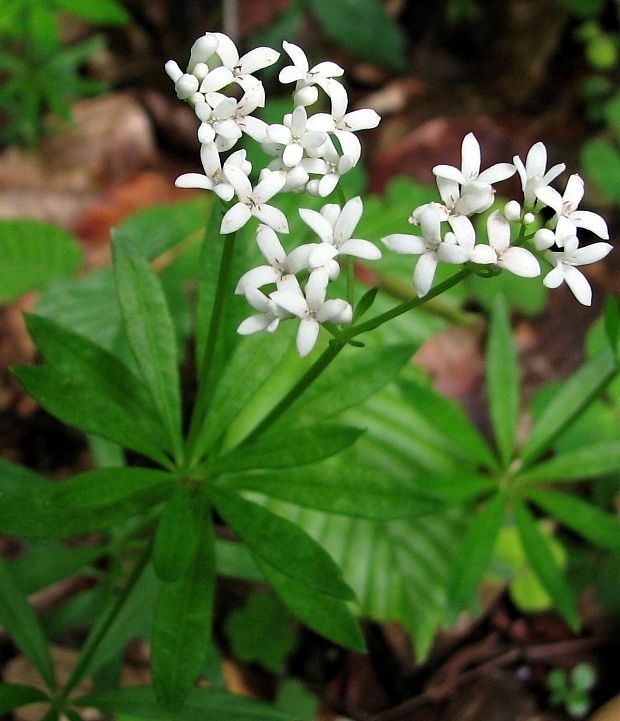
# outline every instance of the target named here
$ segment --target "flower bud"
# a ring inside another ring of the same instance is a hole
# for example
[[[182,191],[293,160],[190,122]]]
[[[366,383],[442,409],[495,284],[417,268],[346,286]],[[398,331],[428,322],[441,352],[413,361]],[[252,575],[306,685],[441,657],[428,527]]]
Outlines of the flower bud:
[[[551,247],[555,242],[555,235],[553,231],[545,228],[537,230],[533,238],[534,246],[539,250],[545,250]]]
[[[507,202],[504,208],[504,214],[508,221],[513,222],[520,220],[521,210],[521,206],[516,200],[512,200]]]
[[[180,76],[175,83],[175,89],[178,99],[185,100],[191,97],[199,88],[199,84],[198,80],[194,75],[187,73]]]
[[[523,223],[526,225],[531,225],[535,220],[535,216],[533,213],[529,212],[525,213],[523,219]]]
[[[165,71],[172,81],[176,83],[180,79],[183,74],[177,62],[173,60],[170,60],[165,63]]]
[[[205,35],[197,39],[191,48],[190,59],[188,66],[188,70],[192,70],[199,63],[206,63],[208,59],[212,56],[217,49],[218,45],[218,40],[213,34],[205,34]]]
[[[199,82],[202,82],[209,72],[209,66],[205,63],[197,63],[193,69],[191,74],[195,75]]]

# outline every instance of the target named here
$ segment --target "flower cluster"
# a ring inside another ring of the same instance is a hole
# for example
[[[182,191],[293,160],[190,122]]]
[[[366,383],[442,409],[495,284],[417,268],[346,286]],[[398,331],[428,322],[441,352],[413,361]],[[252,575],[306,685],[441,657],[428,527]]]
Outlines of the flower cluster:
[[[369,260],[381,258],[381,252],[369,241],[352,237],[363,210],[359,196],[342,205],[327,203],[319,211],[300,209],[300,217],[317,236],[317,241],[297,247],[287,255],[277,234],[289,233],[286,215],[268,202],[280,192],[292,191],[327,197],[335,190],[342,175],[352,169],[360,160],[361,146],[355,132],[376,126],[381,118],[371,109],[348,111],[348,94],[338,79],[345,71],[334,62],[323,62],[311,67],[302,48],[284,41],[283,48],[291,62],[278,73],[281,84],[293,84],[293,109],[279,123],[269,125],[251,114],[266,104],[263,85],[252,73],[274,64],[281,54],[269,48],[260,47],[240,57],[234,43],[223,33],[207,33],[194,43],[185,74],[174,60],[166,62],[165,70],[175,84],[177,96],[192,106],[199,122],[200,155],[204,173],[185,173],[176,180],[177,187],[209,189],[230,205],[221,221],[221,234],[230,234],[242,228],[253,217],[258,220],[256,242],[267,263],[244,273],[236,289],[258,313],[247,318],[237,330],[242,334],[275,330],[281,321],[297,317],[300,321],[296,344],[301,355],[309,354],[316,342],[321,322],[341,324],[352,322],[352,305],[343,299],[326,299],[328,284],[340,275],[339,256],[351,256]],[[254,187],[250,179],[252,168],[243,149],[234,151],[222,162],[222,154],[232,150],[245,133],[274,158],[260,173],[258,182]],[[320,100],[321,91],[329,103],[331,112],[308,113],[308,108]]]
[[[599,242],[580,248],[576,230],[583,227],[605,240],[609,237],[605,220],[594,212],[577,210],[585,190],[583,181],[577,174],[570,176],[563,197],[549,185],[565,170],[565,164],[559,164],[546,171],[547,153],[544,144],[538,141],[529,151],[524,164],[518,156],[513,157],[513,163],[499,163],[481,172],[480,146],[474,135],[470,133],[463,139],[460,169],[445,164],[433,168],[441,201],[426,204],[415,209],[408,220],[422,229],[420,235],[390,234],[382,240],[394,252],[419,256],[413,275],[413,283],[419,297],[426,295],[431,287],[439,260],[451,264],[472,263],[479,266],[494,266],[524,277],[535,277],[541,274],[540,255],[553,266],[542,281],[547,287],[555,288],[565,281],[579,302],[585,305],[591,305],[591,291],[587,278],[575,267],[595,262],[606,256],[613,248],[609,243]],[[470,218],[491,208],[495,199],[494,184],[510,177],[519,172],[523,194],[523,205],[516,200],[509,201],[502,211],[496,210],[487,217],[487,243],[476,243],[476,229]],[[537,214],[544,207],[550,207],[555,213],[546,226],[526,236],[526,229],[537,222]],[[513,226],[518,226],[521,232],[513,232]],[[449,229],[442,230],[444,223]]]

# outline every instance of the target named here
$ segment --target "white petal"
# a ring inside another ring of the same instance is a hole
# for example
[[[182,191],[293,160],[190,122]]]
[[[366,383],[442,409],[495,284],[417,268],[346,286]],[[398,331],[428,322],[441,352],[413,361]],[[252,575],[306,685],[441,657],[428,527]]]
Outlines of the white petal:
[[[334,246],[328,243],[320,243],[316,244],[312,244],[313,248],[308,258],[308,265],[311,270],[316,270],[320,268],[327,268],[329,264],[339,253],[338,249]]]
[[[441,241],[440,226],[441,220],[441,216],[436,204],[430,203],[419,215],[419,222],[424,239],[432,244],[439,244]]]
[[[322,206],[320,210],[320,214],[327,220],[332,228],[334,228],[339,216],[341,211],[341,207],[336,203],[327,203]]]
[[[210,123],[205,123],[200,124],[198,131],[198,139],[201,145],[206,145],[212,143],[215,137],[215,131]]]
[[[526,167],[528,176],[538,176],[542,178],[547,164],[547,153],[545,145],[541,142],[536,142],[530,149],[526,157]]]
[[[592,290],[586,278],[578,269],[571,266],[564,266],[564,279],[578,301],[583,305],[590,306],[592,302]]]
[[[528,180],[526,168],[521,160],[518,156],[513,156],[513,162],[520,177],[522,187],[524,191]]]
[[[536,198],[544,205],[550,207],[557,213],[561,213],[563,200],[561,196],[556,190],[548,186],[544,186],[536,190]]]
[[[288,255],[286,261],[286,268],[289,273],[297,273],[302,270],[309,269],[309,259],[312,252],[317,246],[319,244],[309,243],[294,248]]]
[[[233,75],[230,69],[224,66],[220,66],[210,71],[206,77],[203,80],[200,86],[200,90],[202,93],[206,93],[220,90],[234,81]]]
[[[265,106],[265,91],[262,82],[251,76],[244,75],[236,77],[236,82],[243,88],[244,93],[240,101],[238,102],[236,111],[238,115],[248,115],[253,112],[256,108],[261,108]]]
[[[268,47],[258,47],[243,55],[240,59],[238,66],[242,74],[250,74],[275,64],[280,56],[280,53]]]
[[[575,265],[584,265],[597,262],[608,255],[614,247],[608,243],[598,242],[593,244],[576,250],[572,256],[572,260]]]
[[[237,121],[238,127],[251,138],[259,143],[264,143],[266,136],[268,127],[264,120],[249,115],[240,117]]]
[[[309,71],[309,65],[304,51],[298,46],[290,42],[284,41],[282,46],[291,59],[294,65],[305,72]]]
[[[599,237],[606,240],[609,236],[607,225],[603,217],[596,213],[588,211],[577,210],[570,215],[570,218],[576,226],[589,230]]]
[[[432,171],[435,177],[453,181],[458,184],[464,184],[465,179],[461,171],[452,166],[446,165],[438,165],[433,167]]]
[[[269,226],[279,233],[289,233],[288,223],[285,215],[278,209],[272,206],[265,204],[255,206],[251,211],[251,214],[261,222]]]
[[[326,136],[324,132],[308,130],[309,131],[304,132],[301,138],[301,143],[303,147],[309,149],[313,149],[320,148],[326,141]]]
[[[307,86],[298,89],[295,91],[293,99],[295,105],[302,105],[305,107],[312,105],[317,102],[319,93],[317,88],[314,86]]]
[[[305,72],[299,68],[294,66],[286,66],[280,71],[279,75],[279,79],[280,83],[285,84],[289,84],[300,80],[305,77]]]
[[[315,345],[319,335],[320,325],[318,321],[312,318],[303,318],[300,323],[296,339],[296,345],[300,356],[303,357],[307,355],[311,352]]]
[[[230,183],[224,182],[218,182],[214,187],[214,191],[218,197],[227,202],[231,201],[234,196],[234,189]]]
[[[510,223],[500,211],[495,211],[487,218],[487,227],[489,243],[498,254],[498,255],[508,248],[510,244],[511,234]]]
[[[291,143],[285,147],[282,157],[282,161],[287,167],[292,168],[298,165],[301,161],[303,157],[303,149],[301,145],[296,143]]]
[[[347,114],[344,119],[347,129],[355,132],[356,131],[375,128],[381,122],[381,116],[375,111],[371,109],[360,109]]]
[[[359,140],[355,134],[348,131],[336,130],[334,133],[340,143],[342,150],[342,155],[352,157],[356,164],[359,159],[361,154],[361,145]]]
[[[438,259],[444,262],[452,264],[460,264],[465,263],[469,259],[470,251],[456,244],[445,243],[441,243],[437,251]]]
[[[273,124],[268,126],[267,131],[267,138],[272,142],[284,145],[288,145],[292,140],[292,135],[290,129],[283,125],[279,124]]]
[[[175,182],[175,186],[179,188],[193,188],[198,189],[213,190],[213,183],[211,179],[204,175],[196,173],[187,173],[178,177]]]
[[[347,110],[348,102],[348,96],[346,90],[342,84],[335,80],[331,79],[326,86],[328,88],[327,92],[331,100],[331,114],[333,118],[339,119],[343,118]]]
[[[426,252],[426,245],[421,237],[407,234],[396,233],[385,237],[381,240],[389,249],[400,254],[407,254],[418,255]]]
[[[308,304],[302,294],[291,290],[277,290],[270,294],[271,299],[280,307],[298,317],[302,318],[308,314]]]
[[[245,319],[237,328],[237,333],[241,335],[247,335],[266,330],[272,321],[272,319],[269,315],[263,314],[256,314]]]
[[[542,184],[547,185],[557,178],[566,169],[566,165],[563,163],[552,166],[550,170],[546,172],[542,179]]]
[[[477,244],[471,251],[469,255],[470,261],[475,263],[484,265],[489,264],[495,264],[497,261],[497,254],[491,246],[483,244]]]
[[[563,197],[563,202],[568,202],[575,208],[577,207],[584,195],[584,183],[581,177],[577,174],[574,174],[569,177]]]
[[[252,198],[256,204],[260,204],[265,203],[281,191],[286,181],[286,174],[280,171],[276,171],[269,174],[259,182],[252,193]]]
[[[317,64],[318,65],[313,66],[310,72],[313,74],[319,75],[325,78],[339,77],[344,74],[344,69],[334,62],[329,61],[325,61]]]
[[[417,293],[419,297],[426,295],[431,288],[435,273],[438,261],[436,254],[432,252],[428,252],[420,256],[415,268],[413,276],[413,282]]]
[[[272,266],[263,265],[252,269],[242,275],[237,284],[235,291],[236,294],[243,294],[247,293],[248,289],[257,289],[268,284],[274,283],[279,279],[280,275]]]
[[[558,219],[555,231],[554,240],[558,247],[563,248],[571,245],[578,246],[577,233],[577,229],[571,217],[560,216]]]
[[[524,248],[512,246],[506,249],[501,255],[497,263],[498,267],[504,268],[518,276],[531,278],[540,275],[540,267],[537,259],[530,251]]]
[[[273,229],[265,225],[259,225],[256,235],[256,239],[257,245],[262,254],[271,265],[281,266],[286,261],[286,253],[279,240],[277,235]]]
[[[459,245],[469,251],[474,247],[475,241],[475,230],[471,221],[466,216],[449,216],[448,221],[455,235]]]
[[[222,33],[217,32],[212,34],[217,38],[218,42],[216,53],[220,58],[223,65],[232,69],[239,61],[239,55],[236,46],[229,36]]]
[[[224,174],[235,190],[237,196],[241,202],[249,202],[249,198],[252,192],[251,184],[246,174],[236,165],[229,165],[225,163],[224,168]]]
[[[303,222],[311,228],[324,243],[333,244],[334,242],[334,238],[333,229],[330,223],[324,218],[322,214],[316,211],[308,209],[300,208],[299,210],[299,214]]]
[[[242,134],[241,130],[233,119],[229,118],[224,120],[218,121],[213,124],[214,129],[217,134],[227,140],[236,140],[240,138]]]
[[[512,164],[508,163],[498,163],[483,171],[478,177],[479,181],[492,184],[502,181],[514,175],[516,171],[516,167]]]
[[[220,156],[214,144],[212,143],[201,144],[200,155],[201,161],[206,175],[212,177],[217,172],[221,170]]]
[[[326,113],[316,113],[308,118],[307,124],[307,128],[312,131],[329,132],[333,132],[335,128],[334,120],[332,116]]]
[[[482,212],[490,207],[494,201],[494,193],[491,186],[486,186],[487,190],[483,189],[472,191],[466,185],[462,189],[469,191],[463,193],[454,206],[454,211],[460,214],[469,215]]]
[[[334,228],[334,241],[337,247],[345,241],[350,239],[363,213],[363,204],[361,198],[358,196],[349,201],[344,205],[336,222]]]
[[[339,299],[330,299],[325,302],[317,314],[317,319],[321,322],[335,322],[340,323],[349,321],[340,319],[348,319],[350,306],[346,301]]]
[[[340,254],[352,256],[367,260],[377,260],[381,258],[381,252],[372,242],[362,239],[350,239],[343,243],[339,248]]]
[[[237,231],[247,223],[251,216],[251,212],[247,205],[241,202],[239,202],[227,211],[222,220],[220,230],[221,234],[228,234]]]
[[[311,311],[317,311],[324,302],[329,278],[327,273],[323,268],[319,268],[310,273],[305,289],[305,295],[307,300],[308,306]]]
[[[475,178],[479,175],[481,159],[479,144],[473,133],[468,133],[462,141],[462,153],[461,172],[465,179]]]
[[[449,179],[444,178],[440,176],[436,176],[436,182],[441,199],[447,208],[454,208],[456,203],[460,197],[460,193],[459,182]]]
[[[543,284],[547,287],[552,289],[559,287],[563,283],[564,279],[564,270],[569,267],[562,263],[558,263],[555,268],[554,268],[547,274],[543,280]]]
[[[333,192],[337,185],[339,180],[339,175],[335,173],[329,173],[324,176],[319,180],[318,187],[318,193],[320,197],[327,197]]]

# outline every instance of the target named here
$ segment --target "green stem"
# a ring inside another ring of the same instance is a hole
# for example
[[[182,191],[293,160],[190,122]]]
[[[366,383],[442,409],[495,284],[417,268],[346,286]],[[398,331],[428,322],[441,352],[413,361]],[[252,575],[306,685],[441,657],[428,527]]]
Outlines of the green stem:
[[[242,445],[253,442],[285,412],[321,374],[331,363],[345,346],[345,342],[333,338],[320,356],[299,380],[277,404],[272,409],[243,441]]]
[[[355,262],[353,257],[349,256],[347,259],[347,276],[346,299],[348,303],[352,305],[354,301],[355,270]],[[345,205],[347,201],[342,185],[338,182],[337,190],[339,201],[342,209]]]
[[[54,703],[55,708],[62,710],[66,704],[72,691],[79,685],[84,678],[91,662],[100,644],[105,637],[138,581],[150,559],[152,546],[149,545],[134,567],[125,585],[106,615],[92,635],[88,638],[76,665],[66,685]]]
[[[214,301],[205,348],[201,363],[197,393],[191,417],[186,448],[187,452],[186,457],[190,459],[190,464],[197,460],[192,457],[195,451],[195,446],[203,420],[207,410],[209,401],[210,383],[216,357],[218,338],[225,310],[235,246],[236,233],[232,233],[225,240],[221,259]]]
[[[426,295],[420,298],[414,298],[392,308],[360,325],[351,327],[348,331],[344,331],[343,335],[347,340],[374,329],[386,322],[407,312],[419,306],[444,292],[450,288],[456,285],[471,274],[471,270],[464,268],[430,290]]]

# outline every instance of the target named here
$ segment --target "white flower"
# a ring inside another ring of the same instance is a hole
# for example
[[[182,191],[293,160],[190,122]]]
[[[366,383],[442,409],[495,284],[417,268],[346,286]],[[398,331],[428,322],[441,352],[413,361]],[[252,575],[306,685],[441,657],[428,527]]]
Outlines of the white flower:
[[[584,194],[584,182],[578,174],[574,174],[569,177],[563,197],[552,187],[542,187],[537,190],[536,195],[540,201],[554,210],[559,218],[563,217],[567,218],[577,227],[585,228],[606,241],[609,237],[606,221],[595,212],[578,210],[578,206]]]
[[[214,107],[207,102],[195,104],[195,112],[201,123],[198,130],[198,139],[201,144],[215,142],[220,152],[231,148],[241,136],[242,132],[233,118],[237,108],[237,100],[222,95],[217,98],[212,95],[211,97],[214,102]]]
[[[526,157],[525,166],[518,156],[514,156],[513,161],[521,180],[522,187],[525,202],[530,205],[534,204],[537,198],[537,191],[541,188],[547,186],[565,170],[565,164],[556,164],[546,172],[547,156],[546,146],[541,142],[537,142],[530,149]]]
[[[307,244],[297,247],[288,255],[282,246],[274,230],[268,226],[260,224],[257,230],[256,238],[257,244],[262,254],[269,264],[256,267],[246,272],[239,280],[235,290],[235,294],[246,294],[250,288],[259,288],[265,285],[281,281],[284,276],[296,273],[308,267],[308,257],[317,244]]]
[[[348,148],[356,154],[347,154],[340,155],[329,137],[319,150],[321,157],[311,157],[302,159],[302,165],[309,173],[322,175],[321,179],[314,179],[309,182],[306,189],[314,196],[326,197],[332,193],[338,184],[340,177],[348,172],[357,164],[361,151],[357,137],[351,134],[351,137],[357,141],[357,148]],[[313,151],[309,150],[308,155],[313,156]]]
[[[459,264],[467,261],[474,242],[475,234],[474,228],[468,218],[461,216],[448,216],[444,208],[437,203],[430,203],[423,207],[416,217],[423,232],[421,236],[402,234],[392,234],[382,239],[387,247],[398,253],[420,255],[413,274],[413,283],[419,297],[426,295],[432,285],[437,265],[440,260],[452,264]],[[452,227],[452,232],[448,232],[442,240],[441,233],[441,222],[447,219]]]
[[[487,218],[488,245],[481,244],[475,245],[470,254],[470,261],[479,264],[488,264],[503,268],[519,276],[526,277],[537,277],[540,273],[540,266],[535,256],[527,249],[510,245],[511,235],[510,223],[500,211],[496,211]]]
[[[286,177],[284,173],[273,172],[268,175],[253,189],[247,175],[240,168],[233,166],[227,172],[227,178],[234,188],[239,202],[229,209],[223,217],[220,230],[222,234],[228,234],[238,230],[245,225],[252,216],[256,217],[260,222],[269,226],[278,232],[288,233],[288,225],[285,215],[278,209],[266,203],[281,190],[286,182]]]
[[[575,267],[597,262],[606,256],[613,249],[609,243],[599,242],[582,248],[578,248],[578,240],[577,235],[565,238],[562,252],[547,251],[546,258],[555,266],[545,277],[543,282],[546,287],[556,288],[565,281],[578,301],[584,305],[591,306],[592,298],[592,292],[586,277]]]
[[[246,150],[240,150],[229,156],[222,168],[218,151],[214,143],[201,144],[200,156],[204,171],[204,175],[196,173],[187,173],[178,177],[175,183],[176,187],[185,188],[195,188],[211,190],[225,201],[230,201],[234,196],[234,189],[231,183],[227,180],[226,173],[233,165],[239,167],[246,176],[251,172],[251,165],[246,159]]]
[[[261,331],[265,331],[271,333],[277,329],[281,320],[292,317],[292,315],[278,305],[270,298],[257,289],[250,287],[245,293],[246,300],[253,308],[260,312],[247,318],[238,326],[237,331],[240,335],[248,335]]]
[[[279,79],[281,83],[286,84],[296,82],[295,96],[294,101],[296,106],[301,105],[305,106],[315,103],[318,97],[318,91],[312,87],[316,84],[327,90],[327,82],[330,78],[342,76],[345,71],[333,61],[322,62],[310,68],[307,58],[303,50],[295,44],[284,41],[283,48],[292,60],[293,64],[285,67],[279,72]]]
[[[344,300],[338,299],[325,300],[327,286],[329,281],[328,272],[322,269],[311,273],[307,282],[304,294],[294,276],[288,276],[295,281],[296,287],[291,283],[290,289],[276,291],[271,294],[271,298],[278,306],[300,318],[300,324],[296,339],[296,343],[299,354],[303,357],[310,353],[316,343],[322,322],[331,322],[339,324],[352,322],[352,306]]]
[[[324,205],[320,212],[308,209],[300,209],[299,214],[303,221],[317,234],[321,241],[315,248],[308,259],[311,268],[323,266],[331,259],[338,255],[346,255],[368,260],[377,260],[381,258],[381,252],[372,242],[363,239],[351,238],[363,212],[363,203],[359,196],[350,200],[341,208],[336,204]]]
[[[219,43],[217,37],[212,33],[207,33],[195,40],[190,52],[190,59],[188,65],[188,72],[194,72],[196,64],[206,64],[216,51]]]
[[[508,163],[498,163],[480,173],[481,157],[479,144],[472,132],[464,137],[462,144],[462,157],[460,170],[452,166],[446,165],[438,165],[433,168],[433,172],[436,176],[439,191],[446,208],[452,213],[466,215],[482,212],[492,205],[494,198],[494,190],[491,184],[510,178],[516,171],[515,166]]]
[[[305,149],[319,149],[327,140],[325,133],[314,130],[309,130],[307,126],[308,122],[307,114],[304,107],[297,106],[290,117],[285,119],[285,124],[273,124],[267,128],[267,137],[274,143],[284,146],[282,157],[283,164],[290,168],[297,166],[302,161]]]

